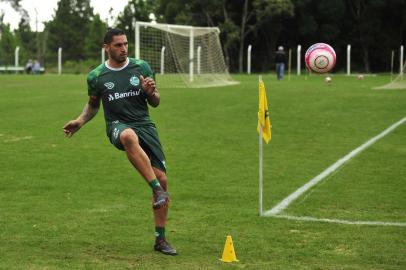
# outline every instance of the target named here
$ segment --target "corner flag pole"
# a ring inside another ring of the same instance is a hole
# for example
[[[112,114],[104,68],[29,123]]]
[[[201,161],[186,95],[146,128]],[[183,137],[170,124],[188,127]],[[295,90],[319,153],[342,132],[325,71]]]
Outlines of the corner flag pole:
[[[259,139],[259,216],[262,216],[263,214],[263,146],[262,137],[263,129],[262,125],[258,125],[260,126]],[[259,77],[259,83],[262,79],[262,77],[260,74]]]

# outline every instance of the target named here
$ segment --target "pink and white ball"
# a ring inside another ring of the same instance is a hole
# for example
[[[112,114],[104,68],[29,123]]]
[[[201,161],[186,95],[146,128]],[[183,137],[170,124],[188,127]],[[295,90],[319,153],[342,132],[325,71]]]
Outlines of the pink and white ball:
[[[314,72],[319,73],[326,73],[332,70],[336,63],[336,54],[333,48],[329,45],[325,43],[316,43],[308,48],[305,54],[305,61],[307,68]]]

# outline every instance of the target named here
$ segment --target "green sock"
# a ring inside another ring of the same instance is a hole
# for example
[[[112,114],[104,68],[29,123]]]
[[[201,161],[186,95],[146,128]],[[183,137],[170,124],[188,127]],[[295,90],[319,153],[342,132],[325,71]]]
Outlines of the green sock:
[[[156,179],[152,180],[152,181],[148,183],[152,189],[152,190],[156,190],[154,189],[161,187],[160,182]]]
[[[156,241],[164,240],[165,238],[165,227],[155,227],[155,231]]]

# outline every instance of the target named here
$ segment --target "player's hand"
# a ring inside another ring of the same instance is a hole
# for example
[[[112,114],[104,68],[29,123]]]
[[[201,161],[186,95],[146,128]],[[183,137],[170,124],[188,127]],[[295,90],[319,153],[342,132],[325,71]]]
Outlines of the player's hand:
[[[152,78],[148,77],[144,78],[141,74],[140,76],[141,86],[143,90],[147,96],[151,96],[156,89],[156,85],[154,80]]]
[[[76,120],[72,120],[70,121],[64,125],[63,129],[66,137],[72,137],[74,133],[76,133],[81,127],[82,126],[80,121]]]

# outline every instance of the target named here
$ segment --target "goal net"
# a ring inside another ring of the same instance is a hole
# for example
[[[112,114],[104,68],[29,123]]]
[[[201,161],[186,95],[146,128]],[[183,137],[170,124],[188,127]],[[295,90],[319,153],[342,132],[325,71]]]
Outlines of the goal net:
[[[198,27],[142,22],[136,22],[135,35],[135,52],[136,58],[144,60],[148,62],[155,73],[160,87],[191,87],[196,88],[218,86],[224,86],[238,83],[230,77],[224,58],[219,38],[219,29],[215,27]]]
[[[406,76],[404,73],[404,71],[406,67],[406,61],[402,69],[401,69],[399,74],[394,78],[396,79],[391,80],[391,82],[385,85],[377,87],[372,88],[375,89],[406,89]]]

